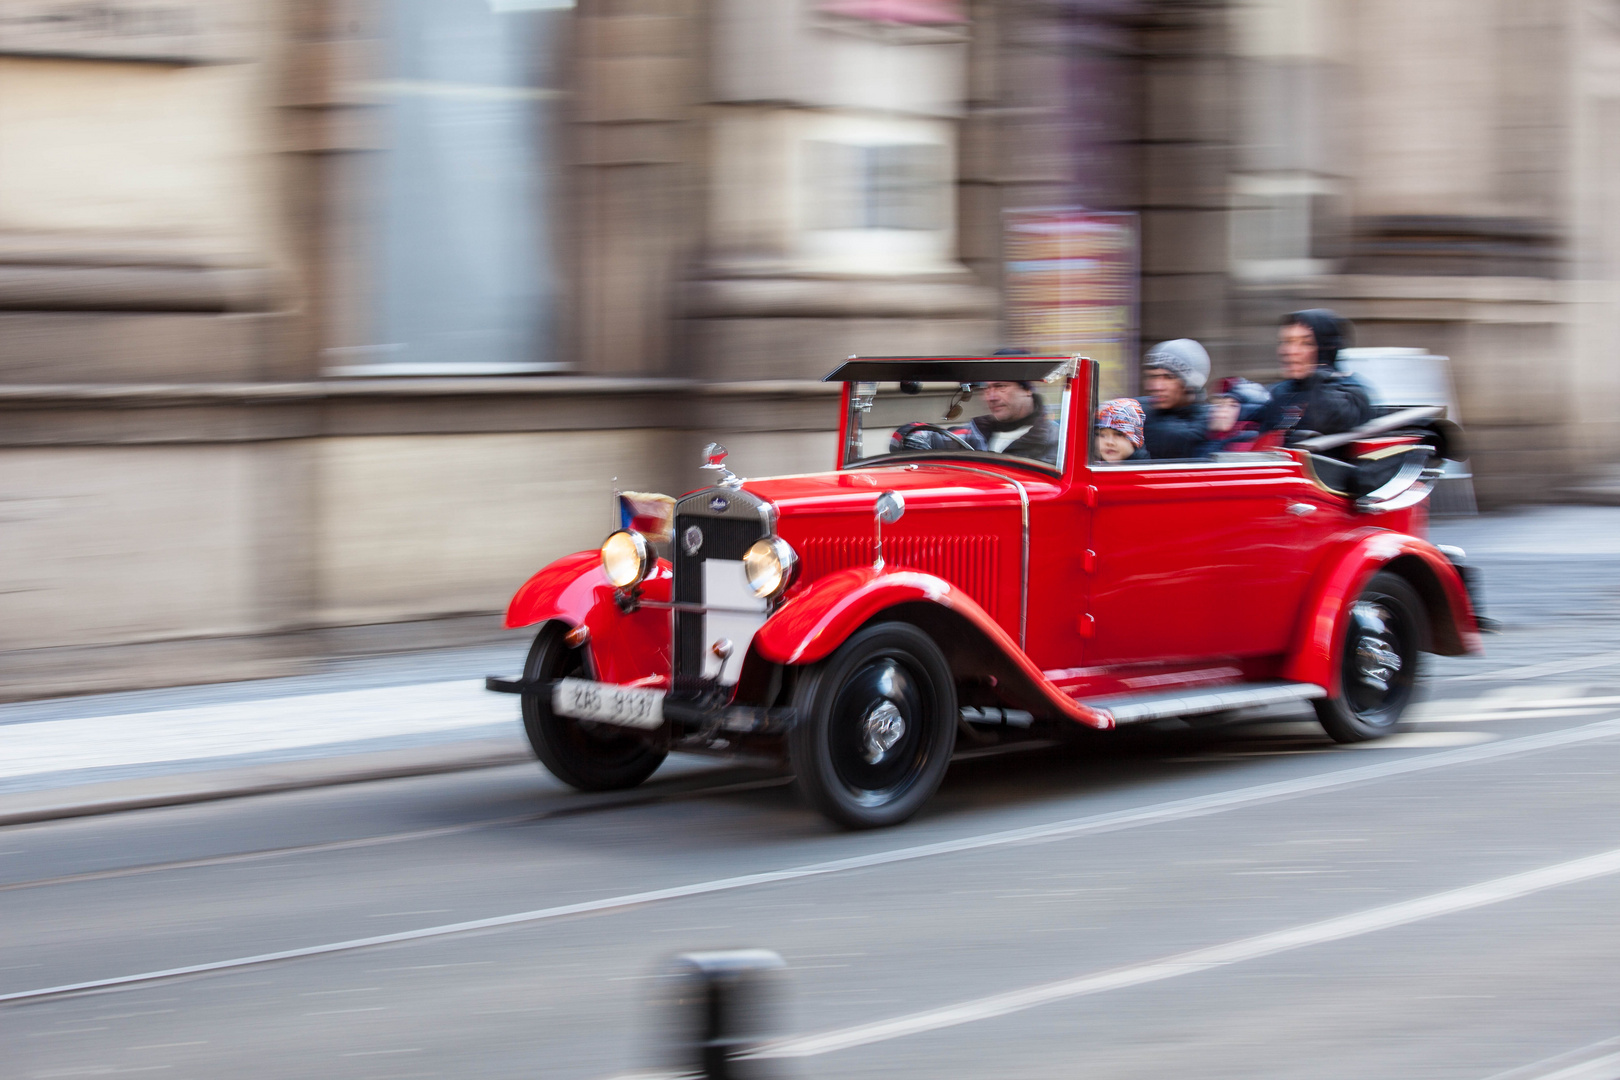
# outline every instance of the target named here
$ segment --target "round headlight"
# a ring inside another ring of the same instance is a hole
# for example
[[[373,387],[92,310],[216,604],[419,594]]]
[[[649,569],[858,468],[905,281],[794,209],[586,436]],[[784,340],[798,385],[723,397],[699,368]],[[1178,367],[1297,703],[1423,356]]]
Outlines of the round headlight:
[[[652,568],[651,552],[648,543],[641,534],[632,530],[621,530],[613,533],[602,543],[601,552],[602,566],[611,583],[619,588],[630,588],[643,580]]]
[[[773,598],[782,594],[791,585],[798,566],[798,558],[792,548],[779,537],[772,536],[760,539],[749,548],[744,557],[744,570],[750,589],[760,598]]]

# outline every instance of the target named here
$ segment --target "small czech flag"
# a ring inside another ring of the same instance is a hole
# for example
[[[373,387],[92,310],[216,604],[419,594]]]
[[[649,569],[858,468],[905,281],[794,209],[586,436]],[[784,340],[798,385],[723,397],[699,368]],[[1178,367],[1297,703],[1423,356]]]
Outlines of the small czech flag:
[[[620,528],[636,530],[652,542],[668,542],[672,535],[675,500],[671,497],[663,494],[626,491],[619,494]]]

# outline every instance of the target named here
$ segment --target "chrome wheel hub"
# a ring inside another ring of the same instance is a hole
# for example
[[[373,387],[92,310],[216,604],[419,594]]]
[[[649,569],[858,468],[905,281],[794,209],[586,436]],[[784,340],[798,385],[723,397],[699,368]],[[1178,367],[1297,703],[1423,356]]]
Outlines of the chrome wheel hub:
[[[883,700],[873,706],[866,714],[862,721],[862,737],[865,759],[870,765],[881,762],[905,734],[906,724],[900,711],[893,701]]]
[[[1354,652],[1356,672],[1363,683],[1381,693],[1388,691],[1392,680],[1399,674],[1403,665],[1402,658],[1392,645],[1387,612],[1374,603],[1361,602],[1353,606],[1352,615],[1358,628]]]

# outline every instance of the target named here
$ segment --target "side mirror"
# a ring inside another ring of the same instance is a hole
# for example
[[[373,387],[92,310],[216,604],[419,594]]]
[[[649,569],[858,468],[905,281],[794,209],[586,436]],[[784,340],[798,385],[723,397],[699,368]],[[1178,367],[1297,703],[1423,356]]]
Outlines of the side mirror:
[[[876,516],[882,523],[892,524],[900,520],[905,511],[904,497],[892,489],[881,494],[875,504],[874,511]]]

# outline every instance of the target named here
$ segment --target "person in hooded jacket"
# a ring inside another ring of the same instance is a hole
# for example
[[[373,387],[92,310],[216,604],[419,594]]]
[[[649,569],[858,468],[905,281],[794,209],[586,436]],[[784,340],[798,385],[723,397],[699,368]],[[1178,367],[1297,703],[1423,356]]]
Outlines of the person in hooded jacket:
[[[1374,416],[1367,390],[1356,378],[1337,370],[1338,354],[1346,339],[1347,323],[1328,309],[1307,309],[1284,316],[1279,325],[1278,340],[1279,369],[1284,379],[1271,388],[1269,399],[1255,419],[1261,433],[1283,432],[1288,441],[1319,435],[1339,434],[1363,425]]]
[[[1207,407],[1203,401],[1203,390],[1210,371],[1210,357],[1199,343],[1190,339],[1176,339],[1159,343],[1148,352],[1143,367],[1143,385],[1146,393],[1140,400],[1145,412],[1145,448],[1152,459],[1182,459],[1197,457],[1206,437]]]

